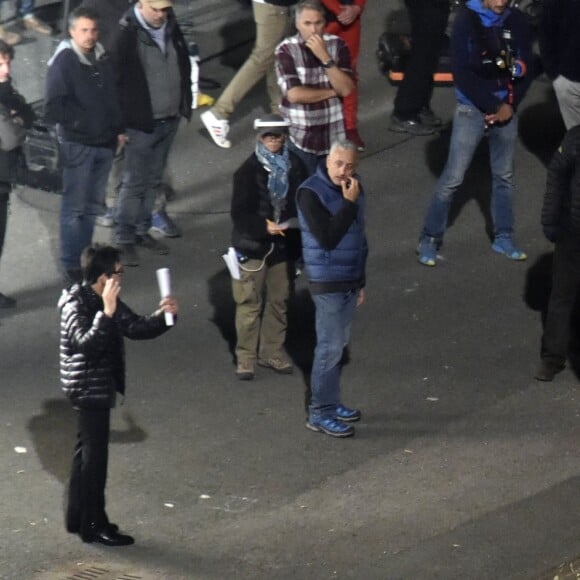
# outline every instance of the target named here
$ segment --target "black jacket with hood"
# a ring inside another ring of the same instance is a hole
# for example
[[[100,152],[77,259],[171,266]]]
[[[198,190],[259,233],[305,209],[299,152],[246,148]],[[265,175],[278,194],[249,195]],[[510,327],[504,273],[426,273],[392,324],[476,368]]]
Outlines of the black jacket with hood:
[[[117,78],[117,85],[121,107],[128,128],[151,133],[154,127],[154,120],[151,100],[146,75],[139,55],[138,42],[143,42],[155,44],[147,31],[141,25],[134,14],[134,8],[130,8],[124,15],[120,22],[121,30],[116,38],[111,52]],[[176,51],[181,79],[181,89],[180,114],[187,119],[191,119],[192,101],[191,78],[191,66],[187,44],[178,25],[173,11],[169,10],[167,16],[166,36],[168,41],[172,42]]]

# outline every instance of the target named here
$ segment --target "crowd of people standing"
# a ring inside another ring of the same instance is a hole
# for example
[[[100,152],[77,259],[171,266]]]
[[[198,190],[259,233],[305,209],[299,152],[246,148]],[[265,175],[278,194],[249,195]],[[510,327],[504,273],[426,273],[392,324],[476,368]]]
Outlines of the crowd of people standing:
[[[340,377],[355,310],[365,302],[367,245],[365,226],[366,197],[362,178],[357,172],[358,154],[365,149],[357,119],[357,60],[364,0],[253,0],[257,33],[255,50],[211,109],[201,114],[201,122],[218,148],[229,148],[229,122],[236,105],[263,75],[267,77],[271,112],[257,120],[255,149],[233,175],[232,239],[240,272],[232,277],[232,291],[236,306],[236,376],[243,381],[253,380],[257,364],[277,373],[292,373],[293,365],[284,349],[287,307],[298,260],[303,263],[315,308],[316,338],[306,428],[337,438],[353,436],[363,413],[342,403]],[[104,499],[110,409],[125,386],[123,338],[154,338],[169,329],[164,314],[178,315],[178,303],[168,296],[148,318],[136,315],[118,297],[124,267],[139,265],[138,248],[166,255],[170,248],[150,233],[156,198],[180,120],[191,118],[192,100],[189,53],[169,0],[138,0],[133,6],[124,2],[107,50],[100,42],[100,15],[92,6],[83,4],[69,15],[69,38],[60,43],[48,65],[45,119],[56,125],[63,168],[63,190],[60,219],[60,258],[67,285],[61,299],[61,383],[79,415],[79,433],[68,494],[67,529],[86,541],[116,546],[134,542],[107,518]],[[525,17],[505,0],[468,0],[454,22],[451,44],[456,101],[448,160],[431,198],[417,248],[418,263],[432,268],[438,263],[450,205],[481,139],[488,139],[492,180],[491,203],[494,232],[491,251],[520,262],[528,257],[514,242],[514,147],[518,132],[518,108],[532,81],[531,35]],[[550,73],[570,131],[551,165],[542,222],[546,237],[556,242],[554,289],[543,339],[542,362],[535,378],[551,381],[565,366],[572,305],[580,283],[577,182],[578,150],[575,91],[578,80],[560,44],[550,52]],[[432,47],[439,47],[449,7],[443,0],[424,5],[417,0],[407,0],[416,37],[408,74],[395,100],[391,129],[417,137],[431,135],[442,125],[430,107],[434,61]],[[2,113],[14,130],[32,122],[25,102],[9,85],[9,67],[13,54],[9,42],[0,40],[0,105],[0,140],[4,152],[11,137],[16,149],[22,138],[3,131]],[[115,159],[122,157],[121,185],[114,213],[114,235],[111,246],[92,245],[96,218],[103,212],[106,186]],[[561,11],[562,21],[545,18],[542,41],[548,53],[552,34],[566,38],[562,23],[574,13]],[[0,174],[0,210],[7,204],[10,179]],[[426,26],[427,15],[437,10],[437,28]],[[0,294],[0,306],[12,306],[7,298]],[[293,5],[295,33],[289,33]],[[9,156],[2,152],[0,160],[10,164]],[[1,211],[0,226],[7,220]]]

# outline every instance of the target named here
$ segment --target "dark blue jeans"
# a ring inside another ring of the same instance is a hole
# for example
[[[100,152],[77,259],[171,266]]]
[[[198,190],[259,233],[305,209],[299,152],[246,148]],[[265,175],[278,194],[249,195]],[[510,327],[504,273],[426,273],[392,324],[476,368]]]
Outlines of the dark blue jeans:
[[[151,226],[151,213],[153,209],[157,189],[161,183],[169,152],[179,125],[179,117],[156,122],[152,133],[128,129],[126,133],[129,139],[125,151],[125,166],[116,215],[116,243],[121,244],[134,244],[137,236],[146,235]]]
[[[341,361],[344,349],[349,343],[351,327],[358,295],[357,289],[352,291],[312,295],[316,310],[315,319],[317,340],[311,376],[311,402],[309,408],[309,417],[333,416],[337,405],[341,403],[340,389]]]
[[[63,186],[60,221],[61,249],[61,260],[63,267],[67,269],[80,269],[80,257],[82,250],[92,242],[95,220],[97,216],[104,212],[106,185],[113,158],[113,149],[109,147],[90,146],[72,142],[61,141],[60,148],[63,170]]]

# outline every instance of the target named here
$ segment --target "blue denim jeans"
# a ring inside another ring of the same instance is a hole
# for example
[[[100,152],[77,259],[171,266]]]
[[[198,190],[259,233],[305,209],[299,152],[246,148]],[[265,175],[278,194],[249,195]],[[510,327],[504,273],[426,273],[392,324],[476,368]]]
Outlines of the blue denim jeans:
[[[122,183],[116,213],[116,232],[115,236],[117,244],[130,244],[135,243],[137,235],[141,236],[147,233],[151,225],[151,214],[155,201],[156,191],[161,183],[169,152],[179,125],[179,117],[156,122],[152,133],[147,133],[129,128],[126,132],[129,139],[125,151],[125,165]]]
[[[35,6],[35,0],[21,0],[16,2],[18,14],[22,17],[33,14]],[[3,2],[0,0],[0,4]]]
[[[313,295],[316,313],[315,320],[317,340],[311,376],[311,400],[309,408],[309,417],[333,416],[337,405],[341,403],[340,388],[341,361],[344,349],[349,342],[352,321],[356,305],[358,291],[354,290],[346,292],[341,292]]]
[[[471,106],[459,104],[455,112],[448,160],[433,192],[422,232],[422,237],[431,237],[440,243],[446,229],[449,210],[454,193],[461,185],[476,149],[486,132],[484,116],[479,110]],[[517,117],[515,116],[504,126],[491,126],[487,129],[492,177],[491,210],[495,236],[511,235],[513,228],[512,198],[513,194],[513,154],[518,131]]]
[[[73,142],[61,141],[59,145],[63,169],[63,186],[60,219],[60,229],[61,263],[65,269],[80,269],[80,254],[86,246],[91,244],[96,217],[104,212],[106,185],[112,163],[114,151],[112,147],[89,146]]]

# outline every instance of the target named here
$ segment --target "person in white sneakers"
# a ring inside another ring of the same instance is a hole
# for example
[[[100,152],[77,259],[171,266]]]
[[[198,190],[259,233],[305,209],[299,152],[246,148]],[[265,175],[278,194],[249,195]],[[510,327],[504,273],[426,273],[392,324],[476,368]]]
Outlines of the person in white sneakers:
[[[231,143],[227,138],[229,131],[229,118],[237,105],[256,84],[266,75],[271,112],[278,115],[281,97],[276,78],[274,67],[274,52],[276,47],[290,32],[291,22],[290,7],[296,4],[298,0],[253,0],[252,4],[256,31],[255,43],[252,52],[247,60],[230,82],[212,108],[202,114],[200,118],[215,144],[222,148],[231,148]]]

